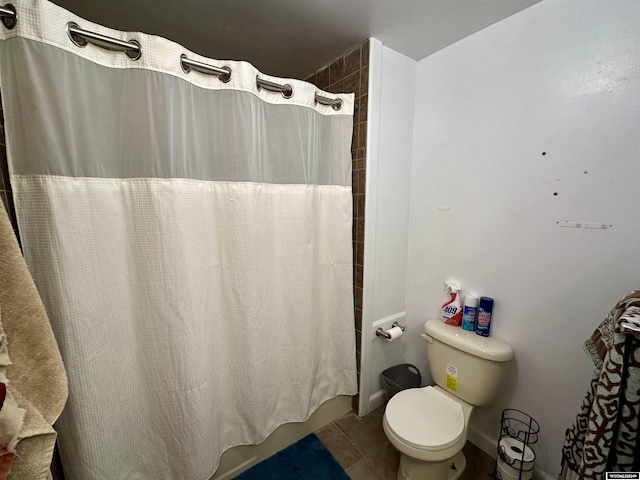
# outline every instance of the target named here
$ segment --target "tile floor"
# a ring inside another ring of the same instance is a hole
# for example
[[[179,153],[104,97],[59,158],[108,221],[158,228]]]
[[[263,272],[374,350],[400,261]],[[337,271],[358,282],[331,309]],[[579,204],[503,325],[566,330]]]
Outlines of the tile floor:
[[[315,433],[344,469],[352,480],[396,480],[396,473],[399,462],[399,454],[388,441],[382,427],[383,408],[382,407],[360,419],[353,413],[348,414]],[[490,480],[489,474],[493,472],[495,467],[495,460],[467,441],[464,451],[467,461],[467,467],[460,480]]]

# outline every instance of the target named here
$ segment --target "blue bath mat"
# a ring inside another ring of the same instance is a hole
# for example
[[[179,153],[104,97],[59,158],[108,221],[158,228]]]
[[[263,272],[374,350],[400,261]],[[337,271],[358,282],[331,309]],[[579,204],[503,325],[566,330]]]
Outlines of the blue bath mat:
[[[311,434],[260,463],[238,476],[235,480],[349,480],[349,477],[315,434]]]

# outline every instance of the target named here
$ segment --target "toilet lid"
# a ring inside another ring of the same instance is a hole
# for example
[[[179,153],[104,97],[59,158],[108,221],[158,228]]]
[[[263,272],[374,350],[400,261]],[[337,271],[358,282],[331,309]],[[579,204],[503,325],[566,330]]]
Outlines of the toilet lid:
[[[439,450],[447,448],[457,441],[463,433],[465,420],[461,405],[432,387],[424,387],[404,390],[395,395],[388,403],[385,412],[388,427],[401,439],[406,443],[416,448],[424,450]]]

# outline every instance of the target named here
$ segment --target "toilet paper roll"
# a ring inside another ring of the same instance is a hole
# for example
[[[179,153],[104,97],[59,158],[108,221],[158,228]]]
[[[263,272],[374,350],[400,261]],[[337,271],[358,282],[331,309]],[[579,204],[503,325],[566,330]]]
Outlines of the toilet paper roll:
[[[391,342],[403,335],[403,331],[402,328],[398,327],[393,327],[390,329],[385,331],[391,336],[386,340],[390,342]]]
[[[535,458],[535,454],[531,448],[523,442],[517,439],[510,437],[503,437],[499,442],[499,447],[500,455],[504,457],[505,462],[504,463],[509,465],[518,471],[522,468],[524,470],[528,470],[532,469]]]
[[[533,475],[533,467],[529,466],[530,470],[523,470],[520,477],[520,471],[510,466],[499,459],[497,465],[497,471],[499,472],[501,480],[528,480],[532,479]]]

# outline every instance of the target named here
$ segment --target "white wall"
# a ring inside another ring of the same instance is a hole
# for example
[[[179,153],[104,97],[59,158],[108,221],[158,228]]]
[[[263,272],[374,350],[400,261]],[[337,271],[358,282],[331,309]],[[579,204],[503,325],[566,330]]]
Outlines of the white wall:
[[[370,42],[369,99],[368,122],[366,203],[365,208],[365,250],[363,286],[363,319],[361,353],[361,382],[359,414],[363,415],[383,403],[380,374],[385,368],[402,362],[410,353],[412,346],[417,340],[408,334],[391,343],[374,335],[378,324],[385,328],[389,327],[394,317],[404,325],[409,221],[409,191],[417,62],[384,46],[373,37]]]
[[[426,319],[435,317],[444,298],[442,281],[456,278],[466,291],[496,298],[492,334],[511,343],[517,353],[507,391],[495,407],[476,410],[470,438],[482,443],[497,438],[500,412],[505,406],[521,409],[537,419],[542,428],[536,465],[551,476],[558,473],[564,430],[572,423],[592,372],[580,346],[619,298],[640,284],[640,132],[640,1],[546,0],[418,62],[417,77],[406,305],[409,324],[416,330]],[[565,220],[611,225],[607,230],[560,227]]]

